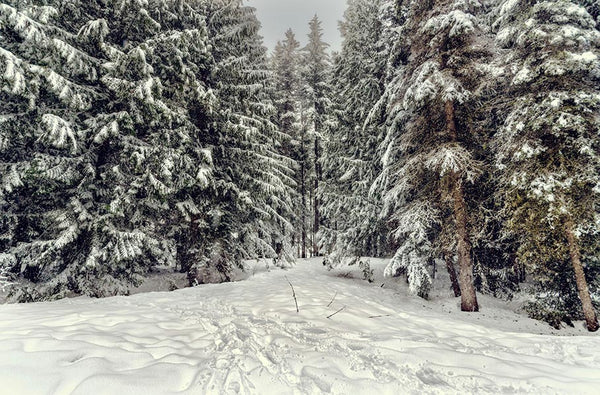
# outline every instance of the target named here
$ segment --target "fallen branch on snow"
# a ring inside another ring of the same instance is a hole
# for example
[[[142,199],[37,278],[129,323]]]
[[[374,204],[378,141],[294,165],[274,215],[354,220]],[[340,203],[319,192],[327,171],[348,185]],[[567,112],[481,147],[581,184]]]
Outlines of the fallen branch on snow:
[[[343,307],[337,311],[330,315],[325,318],[329,319],[333,316],[344,310],[347,307],[345,306]]]
[[[327,306],[328,307],[330,307],[335,299],[337,295],[338,291],[337,293],[337,290],[334,296]]]
[[[294,288],[293,286],[287,277],[286,275],[285,278],[290,286],[292,290],[293,297],[295,302],[297,313],[299,313],[299,309],[297,300]]]

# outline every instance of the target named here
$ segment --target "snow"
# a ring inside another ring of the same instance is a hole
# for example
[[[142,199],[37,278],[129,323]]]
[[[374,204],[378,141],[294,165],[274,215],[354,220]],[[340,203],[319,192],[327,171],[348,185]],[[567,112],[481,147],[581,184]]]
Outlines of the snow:
[[[464,35],[472,32],[475,28],[475,17],[471,14],[466,13],[460,10],[451,10],[449,13],[430,18],[425,24],[423,31],[427,33],[432,33],[436,34],[441,31],[450,28],[448,35],[451,38]]]
[[[409,296],[403,279],[382,279],[384,260],[370,260],[376,273],[374,284],[357,279],[362,275],[358,267],[348,267],[326,272],[319,259],[301,261],[294,269],[265,271],[263,263],[252,262],[245,281],[188,288],[169,293],[149,293],[102,299],[77,298],[48,303],[0,306],[0,394],[163,394],[168,393],[199,394],[240,393],[244,394],[365,393],[379,394],[418,393],[596,393],[600,385],[600,338],[585,332],[580,322],[573,328],[557,332],[546,325],[526,318],[506,307],[506,303],[480,295],[481,313],[458,313],[458,301],[450,296],[446,283],[437,279],[431,302]],[[286,278],[294,285],[300,311],[296,312],[291,290]]]
[[[573,60],[578,61],[585,63],[590,63],[596,61],[599,57],[592,52],[588,51],[580,54],[570,53],[570,54]]]
[[[3,77],[6,81],[11,83],[12,86],[8,90],[11,93],[16,94],[20,94],[24,92],[26,88],[26,79],[24,75],[24,72],[21,67],[21,62],[15,55],[8,51],[0,47],[0,60],[3,60],[5,69]],[[2,89],[7,90],[6,86]]]
[[[499,16],[503,17],[507,15],[512,12],[515,7],[519,4],[519,0],[506,0],[502,5],[500,8],[499,12]]]
[[[530,68],[526,66],[525,66],[517,73],[512,82],[514,85],[518,85],[530,82],[535,76]]]
[[[44,114],[41,120],[41,124],[44,126],[45,132],[41,139],[47,139],[55,148],[65,148],[70,145],[73,153],[77,150],[77,143],[75,133],[71,127],[70,123],[55,115],[51,114]]]

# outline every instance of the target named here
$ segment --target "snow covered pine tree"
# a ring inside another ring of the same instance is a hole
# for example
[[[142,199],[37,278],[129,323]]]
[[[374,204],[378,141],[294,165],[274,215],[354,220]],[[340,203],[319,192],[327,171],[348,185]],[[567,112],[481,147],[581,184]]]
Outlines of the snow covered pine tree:
[[[312,155],[313,183],[310,187],[312,200],[312,217],[311,248],[312,256],[319,256],[319,249],[318,234],[321,222],[320,209],[320,199],[317,192],[322,178],[322,144],[324,128],[329,109],[330,97],[329,75],[330,69],[329,56],[327,52],[328,45],[322,39],[323,34],[320,19],[315,15],[309,23],[308,43],[302,50],[301,70],[300,70],[302,85],[300,90],[304,104],[303,108],[306,126],[305,131],[314,148]]]
[[[600,99],[600,33],[592,16],[576,1],[505,1],[500,4],[496,23],[498,43],[510,50],[506,62],[513,72],[509,93],[513,99],[511,110],[496,138],[497,163],[503,178],[502,190],[510,219],[506,226],[517,231],[520,236],[518,251],[520,257],[536,275],[540,289],[537,302],[532,306],[532,316],[549,320],[554,326],[579,316],[581,310],[589,331],[597,331],[599,326],[586,279],[586,263],[593,263],[598,250],[600,187],[600,149],[598,142]],[[576,308],[576,294],[579,298],[581,309]]]
[[[292,244],[296,251],[296,255],[303,258],[307,256],[306,250],[307,236],[306,193],[306,163],[304,157],[304,146],[301,120],[300,85],[299,65],[300,59],[299,49],[300,45],[291,29],[288,29],[285,34],[285,38],[277,43],[271,61],[274,83],[274,103],[277,110],[276,122],[284,138],[282,142],[281,153],[294,161],[293,174],[294,190],[292,196],[292,215],[290,219],[295,228],[292,237]]]
[[[281,133],[273,122],[276,112],[268,91],[271,75],[267,63],[266,50],[258,33],[260,25],[252,8],[243,5],[242,0],[217,0],[208,2],[208,29],[216,67],[215,72],[211,74],[210,85],[218,101],[210,134],[213,153],[216,197],[211,211],[218,241],[233,259],[230,264],[240,265],[242,259],[260,256],[273,258],[283,254],[284,259],[279,261],[284,265],[293,263],[293,256],[291,250],[292,219],[293,162],[276,151],[286,137]],[[276,252],[280,243],[283,250],[281,254]]]
[[[482,164],[473,157],[472,127],[468,114],[474,104],[473,81],[476,75],[470,74],[470,65],[478,59],[472,43],[481,31],[477,16],[484,10],[479,1],[457,1],[441,0],[424,3],[419,1],[408,2],[404,34],[408,34],[410,55],[401,84],[404,88],[402,98],[402,122],[395,122],[399,127],[390,131],[398,135],[386,139],[397,144],[399,161],[389,170],[390,186],[386,198],[387,212],[394,213],[396,236],[402,242],[391,265],[401,267],[413,264],[424,281],[429,281],[426,265],[441,252],[448,252],[455,249],[459,265],[459,281],[461,292],[461,310],[466,311],[479,311],[473,279],[473,264],[470,238],[467,184],[475,182],[481,171]]]
[[[2,245],[1,266],[22,280],[13,298],[23,300],[61,297],[73,292],[99,296],[124,293],[155,265],[179,266],[183,271],[198,262],[225,275],[243,257],[274,254],[272,242],[289,224],[285,218],[290,203],[287,192],[288,163],[269,148],[279,137],[269,120],[273,110],[268,101],[263,99],[268,74],[253,12],[238,1],[150,1],[116,0],[103,4],[76,0],[57,0],[44,7],[23,1],[0,5],[0,61],[3,115],[0,124],[0,164],[2,172],[0,232]],[[223,253],[215,259],[214,251]]]
[[[388,57],[379,50],[382,29],[379,20],[379,1],[356,0],[349,2],[341,27],[343,42],[341,52],[335,57],[331,79],[332,101],[324,142],[324,151],[322,160],[323,178],[318,191],[321,200],[322,224],[320,231],[320,245],[326,254],[329,265],[334,266],[341,264],[347,257],[358,263],[360,256],[381,256],[387,252],[387,232],[386,219],[380,218],[381,201],[379,192],[371,195],[370,188],[380,171],[380,161],[376,151],[384,134],[381,119],[369,119],[369,113],[383,93],[383,69]]]

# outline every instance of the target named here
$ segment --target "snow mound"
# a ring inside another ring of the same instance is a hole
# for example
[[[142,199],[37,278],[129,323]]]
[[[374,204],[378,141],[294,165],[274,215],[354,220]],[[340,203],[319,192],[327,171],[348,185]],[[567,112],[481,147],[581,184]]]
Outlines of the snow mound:
[[[499,316],[490,309],[481,317],[483,324],[476,324],[477,316],[449,312],[448,303],[429,302],[410,297],[402,280],[385,279],[386,284],[358,281],[359,273],[347,268],[327,273],[318,259],[301,262],[292,270],[255,271],[254,275],[242,282],[203,286],[166,293],[150,293],[103,299],[78,298],[49,303],[0,306],[0,394],[221,394],[225,393],[258,394],[368,393],[372,394],[425,393],[596,393],[600,385],[600,337],[593,335],[563,337],[506,331],[494,326],[491,318]],[[288,279],[293,284],[300,310],[297,314]],[[513,323],[505,323],[505,328],[521,325],[516,314]],[[382,273],[385,262],[373,266]]]

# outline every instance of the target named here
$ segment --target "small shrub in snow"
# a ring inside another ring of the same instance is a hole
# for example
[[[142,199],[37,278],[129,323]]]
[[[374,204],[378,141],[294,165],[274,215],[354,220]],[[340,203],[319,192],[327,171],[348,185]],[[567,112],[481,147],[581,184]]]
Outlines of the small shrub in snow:
[[[529,317],[534,319],[547,322],[551,326],[556,329],[560,329],[563,322],[572,327],[574,326],[572,322],[572,317],[567,313],[555,305],[549,305],[543,300],[539,301],[535,301],[528,303],[525,307],[525,311],[528,313]]]
[[[424,257],[417,255],[416,250],[408,251],[405,247],[399,249],[384,271],[385,277],[399,276],[405,273],[409,286],[410,292],[422,298],[427,299],[432,286],[432,280],[426,266],[427,261]]]
[[[359,262],[359,267],[361,270],[363,275],[363,279],[366,280],[370,283],[371,283],[375,280],[373,279],[374,271],[370,265],[370,260],[362,260],[362,258]]]

